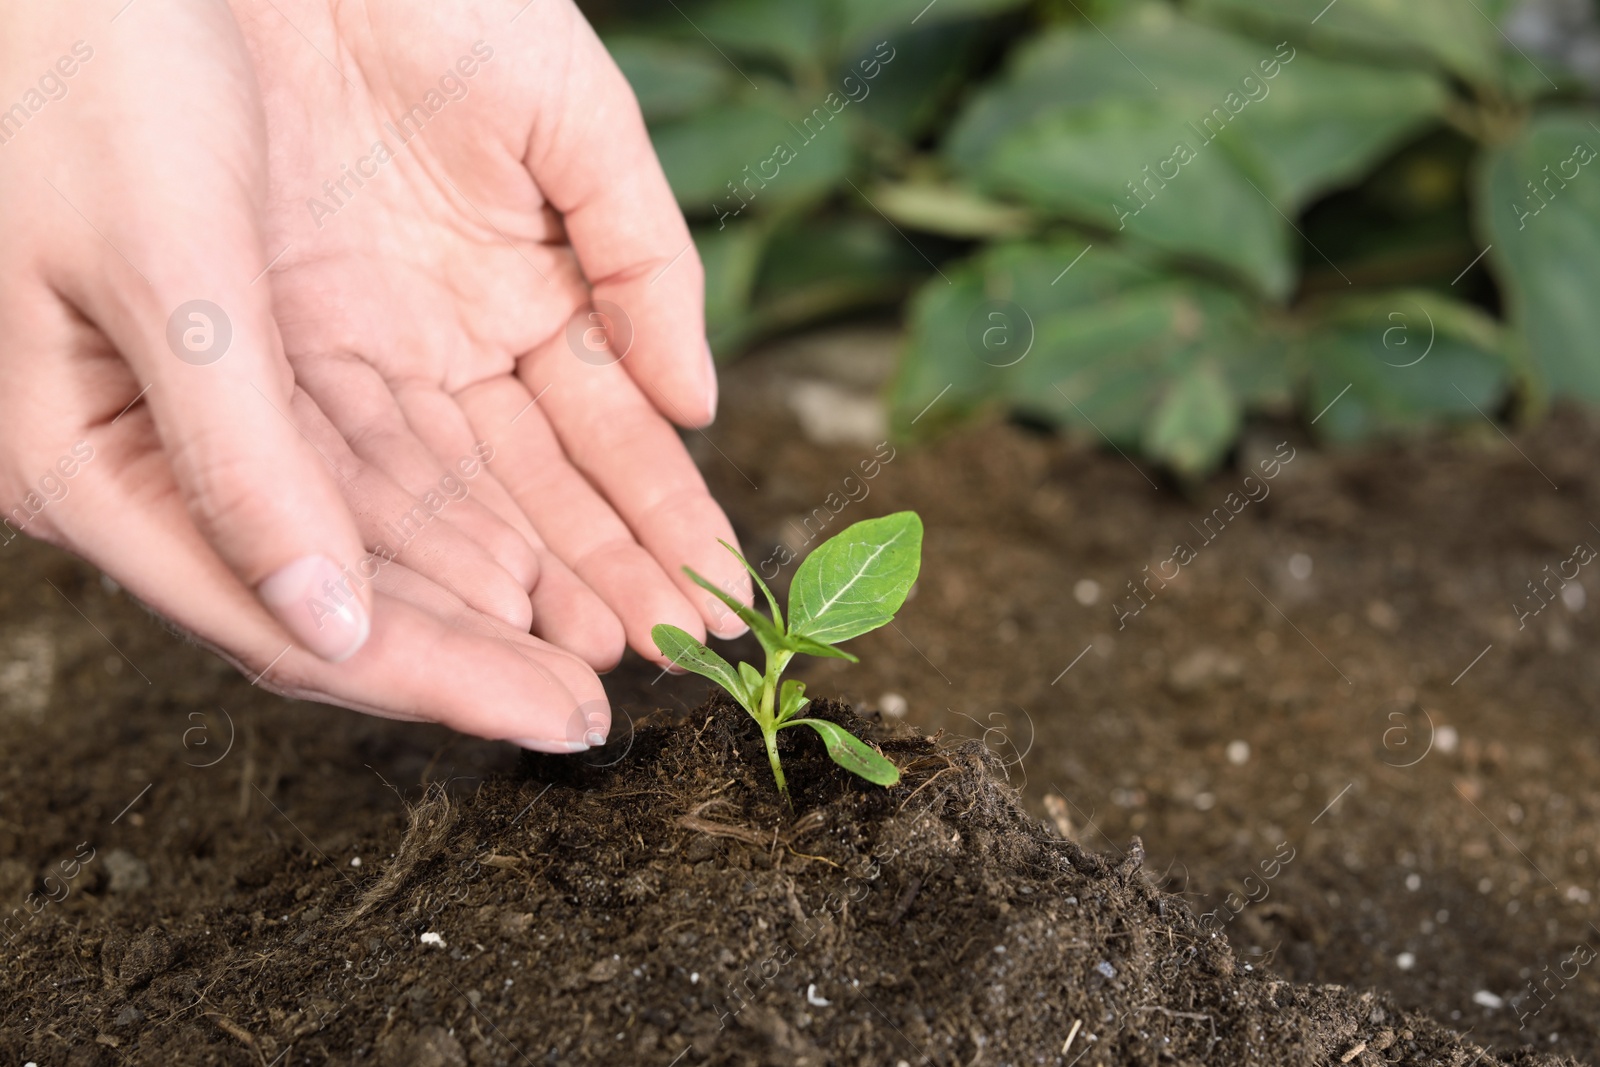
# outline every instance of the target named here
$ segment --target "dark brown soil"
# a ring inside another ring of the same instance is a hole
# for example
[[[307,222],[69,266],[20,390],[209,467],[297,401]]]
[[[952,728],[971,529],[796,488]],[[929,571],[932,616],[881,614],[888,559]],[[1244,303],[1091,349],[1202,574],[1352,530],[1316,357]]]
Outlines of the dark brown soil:
[[[20,540],[0,553],[0,921],[0,1063],[885,1063],[1340,1063],[1350,1063],[1594,1062],[1600,1054],[1595,915],[1600,828],[1596,604],[1570,593],[1518,626],[1510,601],[1585,539],[1600,546],[1600,427],[1567,411],[1508,448],[1493,429],[1347,456],[1322,452],[1288,429],[1256,427],[1232,469],[1185,493],[1087,442],[1053,439],[997,423],[891,459],[832,523],[916,507],[928,526],[923,580],[896,625],[856,642],[862,664],[801,663],[812,694],[837,694],[864,710],[907,779],[889,794],[842,778],[801,738],[789,760],[799,808],[783,815],[744,720],[697,711],[707,686],[628,664],[608,680],[629,747],[573,762],[525,762],[504,747],[271,697],[164,629],[86,567]],[[870,386],[884,348],[869,336],[750,361],[729,374],[723,421],[692,443],[757,562],[800,544],[876,445],[808,443],[787,410],[799,378]],[[1250,505],[1120,631],[1110,601],[1161,560],[1282,440],[1297,450],[1263,502]],[[727,987],[744,975],[754,986],[737,1016]],[[1227,940],[1208,938],[1195,919],[1209,912]],[[1025,812],[991,775],[1021,786]]]
[[[784,735],[785,767],[796,788],[793,815],[781,808],[760,756],[760,734],[741,709],[722,698],[680,722],[644,725],[584,762],[527,756],[522,774],[498,776],[463,798],[435,785],[409,814],[409,830],[381,875],[347,887],[329,861],[291,846],[234,875],[233,900],[124,937],[92,937],[62,921],[42,929],[17,961],[35,985],[11,990],[23,1028],[5,1040],[12,1058],[46,1057],[57,1040],[76,1046],[69,1062],[92,1062],[115,1050],[143,1062],[476,1063],[709,1063],[814,1066],[845,1063],[1465,1063],[1536,1062],[1491,1058],[1430,1019],[1399,1011],[1391,1000],[1337,986],[1301,987],[1238,963],[1223,939],[1201,928],[1182,901],[1149,887],[1138,841],[1115,863],[1050,834],[1021,809],[980,741],[946,747],[903,730],[879,740],[904,777],[891,791],[867,785],[834,768],[811,733]],[[848,706],[820,701],[811,712],[867,733]]]

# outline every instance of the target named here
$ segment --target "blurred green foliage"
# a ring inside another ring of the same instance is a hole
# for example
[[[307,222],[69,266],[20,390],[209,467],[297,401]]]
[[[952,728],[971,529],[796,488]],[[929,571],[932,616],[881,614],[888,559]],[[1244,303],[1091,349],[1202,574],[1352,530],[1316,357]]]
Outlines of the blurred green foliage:
[[[909,298],[909,337],[891,399],[896,428],[915,437],[993,407],[1101,435],[1189,477],[1206,473],[1225,457],[1249,412],[1299,413],[1326,439],[1348,440],[1539,408],[1552,393],[1600,401],[1600,169],[1600,115],[1556,63],[1511,45],[1500,28],[1516,0],[1100,0],[679,0],[666,6],[615,1],[587,6],[640,99],[654,142],[707,266],[708,331],[723,358],[780,329]]]

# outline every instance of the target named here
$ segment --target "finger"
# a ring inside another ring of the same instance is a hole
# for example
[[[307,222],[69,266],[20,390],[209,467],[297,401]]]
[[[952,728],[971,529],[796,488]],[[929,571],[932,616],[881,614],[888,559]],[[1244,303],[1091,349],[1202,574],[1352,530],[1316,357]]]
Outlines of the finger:
[[[448,523],[431,522],[432,513],[385,474],[358,458],[306,392],[297,389],[293,408],[295,420],[315,447],[331,461],[344,478],[345,494],[368,550],[348,577],[350,582],[371,582],[382,568],[395,562],[453,591],[467,606],[503,621],[516,630],[527,632],[534,618],[529,596],[519,581],[501,567],[480,545]]]
[[[449,457],[482,456],[485,464],[492,459],[493,434],[475,435],[471,425],[455,399],[438,387],[397,383],[392,386],[393,396],[408,425],[440,462],[450,464]],[[500,519],[536,546],[537,536],[527,518],[492,472],[486,468],[474,482],[473,495]]]
[[[563,215],[566,231],[592,288],[594,311],[634,380],[661,413],[685,426],[702,426],[714,419],[717,403],[716,372],[704,334],[704,271],[685,221],[654,152],[633,91],[593,31],[576,11],[569,40],[568,79],[562,88],[568,113],[583,120],[537,124],[523,162],[547,199]]]
[[[191,5],[168,5],[129,20],[95,53],[99,76],[141,87],[136,98],[97,98],[96,129],[115,133],[83,139],[94,155],[79,159],[70,145],[47,180],[57,195],[42,202],[59,216],[58,231],[69,248],[48,271],[57,290],[106,335],[149,389],[145,397],[188,513],[206,541],[297,642],[324,659],[338,661],[353,655],[368,638],[371,616],[370,595],[357,596],[329,612],[313,592],[361,556],[361,540],[332,473],[287,418],[292,382],[272,315],[268,287],[252,285],[267,260],[257,222],[265,186],[264,138],[246,53],[225,7],[200,13]],[[166,59],[171,39],[193,40],[198,31],[208,39],[193,65],[176,70]],[[96,172],[118,175],[114,183],[88,180]],[[100,265],[88,273],[73,267],[86,261]]]
[[[516,379],[501,378],[475,386],[457,395],[474,426],[505,425],[497,441],[495,466],[498,476],[530,517],[554,553],[620,617],[629,645],[646,658],[663,665],[667,662],[649,634],[657,623],[672,623],[698,637],[705,633],[705,620],[678,585],[663,570],[659,561],[640,545],[626,524],[565,459],[561,446],[542,414],[542,401],[511,423],[508,415],[522,409],[531,393]]]
[[[695,607],[709,630],[719,636],[734,636],[746,628],[718,599],[697,585],[682,569],[686,565],[744,604],[751,603],[752,581],[741,563],[718,542],[737,543],[730,523],[711,495],[676,432],[616,366],[591,366],[575,360],[551,344],[519,362],[519,374],[529,390],[548,390],[538,408],[545,413],[567,460],[600,494]]]
[[[331,703],[387,717],[436,722],[470,734],[548,751],[579,751],[593,741],[588,733],[609,728],[609,706],[597,676],[576,657],[485,617],[396,563],[381,571],[370,639],[358,653],[335,667],[284,642],[271,620],[199,534],[184,510],[168,471],[146,448],[130,463],[127,449],[109,447],[110,432],[92,434],[100,461],[82,471],[80,489],[60,502],[60,522],[79,551],[92,562],[113,571],[132,594],[245,669],[261,685],[289,695]]]
[[[456,399],[432,388],[398,386],[393,395],[420,439],[439,457],[470,454],[481,456],[485,468],[477,477],[475,491],[487,507],[525,537],[537,557],[539,576],[529,595],[533,631],[550,642],[579,656],[595,670],[611,670],[619,661],[626,642],[622,624],[600,598],[553,554],[519,505],[497,477],[493,468],[496,435],[503,435],[533,403],[532,398],[501,422],[487,421],[477,433]]]
[[[442,517],[480,545],[527,590],[533,588],[539,571],[536,557],[525,537],[471,495],[483,470],[483,452],[478,447],[441,461],[416,435],[399,409],[391,387],[374,368],[360,359],[324,356],[297,361],[296,369],[304,388],[359,457],[386,473],[408,493],[425,504],[431,516]]]

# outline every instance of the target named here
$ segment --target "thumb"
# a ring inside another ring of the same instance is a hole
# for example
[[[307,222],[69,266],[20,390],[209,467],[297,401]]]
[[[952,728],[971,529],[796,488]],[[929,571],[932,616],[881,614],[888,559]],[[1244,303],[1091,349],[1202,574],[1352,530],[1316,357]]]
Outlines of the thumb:
[[[359,573],[364,548],[333,471],[291,421],[293,380],[272,313],[268,259],[258,222],[266,188],[264,121],[247,55],[225,5],[185,2],[134,12],[99,54],[100,74],[120,91],[92,101],[98,110],[126,120],[100,122],[93,166],[49,168],[72,258],[56,281],[125,358],[144,393],[161,445],[194,523],[208,543],[296,641],[325,660],[342,661],[361,649],[370,631],[372,594]],[[184,63],[170,59],[174,41],[184,41]]]

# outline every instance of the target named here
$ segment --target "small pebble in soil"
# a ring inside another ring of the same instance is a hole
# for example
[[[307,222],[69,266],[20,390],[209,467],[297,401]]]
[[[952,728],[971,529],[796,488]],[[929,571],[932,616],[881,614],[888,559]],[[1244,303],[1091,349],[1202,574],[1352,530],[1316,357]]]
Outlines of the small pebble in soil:
[[[1434,738],[1435,747],[1442,753],[1447,754],[1454,752],[1459,744],[1459,734],[1456,728],[1448,725],[1439,727],[1435,733]]]
[[[148,888],[151,882],[150,868],[147,863],[126,850],[118,848],[110,850],[106,855],[104,863],[109,876],[108,890],[113,893],[137,892]]]
[[[446,945],[445,941],[441,934],[431,931],[420,934],[420,942],[425,945],[430,945],[443,949]]]
[[[1419,890],[1421,886],[1421,879],[1419,875],[1415,873],[1411,873],[1406,876],[1404,884],[1408,890],[1413,891]]]
[[[1561,588],[1561,598],[1565,606],[1570,612],[1575,614],[1581,611],[1586,603],[1586,593],[1581,583],[1573,582]]]
[[[1415,957],[1413,953],[1409,952],[1402,952],[1397,956],[1395,961],[1398,968],[1403,971],[1409,971],[1415,966]]]
[[[1288,570],[1291,576],[1299,581],[1306,581],[1311,577],[1313,570],[1313,562],[1310,556],[1304,553],[1294,553],[1288,560]]]
[[[1116,974],[1115,968],[1109,961],[1101,960],[1095,967],[1096,971],[1108,979],[1114,978]]]
[[[897,719],[905,716],[908,710],[908,703],[905,697],[895,692],[886,692],[879,699],[878,704],[884,715]]]
[[[1228,760],[1232,765],[1241,766],[1248,762],[1251,750],[1248,742],[1243,740],[1234,740],[1227,745],[1226,754]]]
[[[1479,990],[1474,993],[1472,998],[1473,1002],[1483,1007],[1493,1010],[1497,1010],[1505,1006],[1502,998],[1486,990]]]
[[[1074,586],[1073,594],[1078,603],[1084,606],[1092,606],[1098,602],[1100,595],[1100,585],[1092,579],[1081,579]]]
[[[359,868],[362,864],[361,857],[357,856],[350,859],[350,866],[354,868]]]

